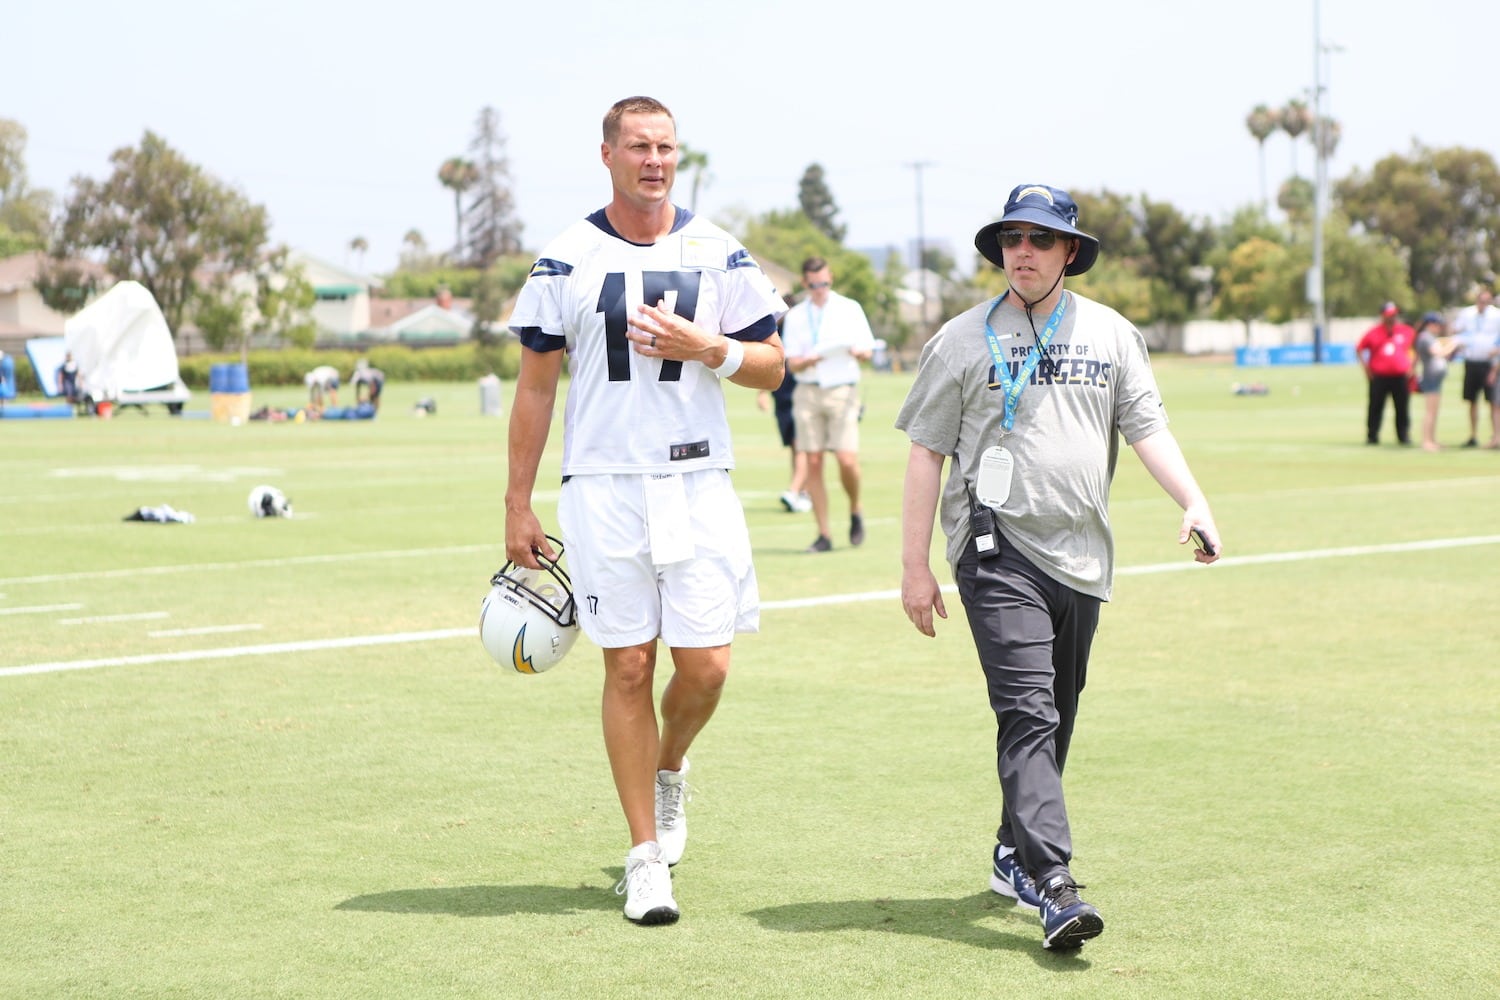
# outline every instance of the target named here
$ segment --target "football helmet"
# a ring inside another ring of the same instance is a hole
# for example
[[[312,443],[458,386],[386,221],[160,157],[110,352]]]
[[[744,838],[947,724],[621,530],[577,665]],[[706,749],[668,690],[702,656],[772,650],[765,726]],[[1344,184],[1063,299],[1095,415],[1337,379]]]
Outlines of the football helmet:
[[[272,517],[292,517],[292,504],[281,491],[273,486],[260,485],[253,488],[248,497],[248,507],[257,518]]]
[[[480,638],[486,651],[497,664],[523,674],[536,674],[551,669],[568,653],[580,633],[570,578],[560,565],[564,545],[557,539],[547,535],[558,553],[558,561],[551,560],[536,552],[542,570],[526,568],[509,561],[491,579],[491,589],[482,602],[479,623]]]

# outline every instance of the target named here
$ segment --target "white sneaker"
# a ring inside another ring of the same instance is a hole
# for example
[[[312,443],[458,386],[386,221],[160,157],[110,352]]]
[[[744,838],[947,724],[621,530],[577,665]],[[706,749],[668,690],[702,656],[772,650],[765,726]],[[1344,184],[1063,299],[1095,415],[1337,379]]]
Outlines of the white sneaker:
[[[813,506],[810,498],[807,493],[801,492],[796,495],[793,501],[792,510],[797,513],[805,513],[811,511]]]
[[[677,864],[683,855],[687,837],[687,823],[685,813],[685,802],[691,795],[685,778],[690,766],[685,758],[679,771],[658,770],[657,774],[655,794],[657,840],[661,848],[663,858],[669,866]]]
[[[787,512],[795,512],[797,508],[798,494],[795,494],[790,491],[784,491],[779,498],[781,504]]]
[[[672,893],[670,869],[662,858],[660,846],[655,842],[646,842],[631,849],[626,858],[625,875],[615,888],[616,894],[625,894],[624,917],[639,925],[663,925],[675,923],[679,919],[680,913]]]

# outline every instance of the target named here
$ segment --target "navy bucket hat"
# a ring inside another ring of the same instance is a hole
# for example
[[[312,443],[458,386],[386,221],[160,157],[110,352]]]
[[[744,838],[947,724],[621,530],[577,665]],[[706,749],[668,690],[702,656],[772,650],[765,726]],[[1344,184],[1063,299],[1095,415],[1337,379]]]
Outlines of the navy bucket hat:
[[[1013,189],[1007,201],[1003,218],[980,229],[975,238],[976,249],[989,261],[1003,268],[1003,258],[997,235],[1001,229],[1018,222],[1031,223],[1079,239],[1077,254],[1064,270],[1066,275],[1079,275],[1089,270],[1096,261],[1100,244],[1097,238],[1077,228],[1078,207],[1067,192],[1046,185],[1022,184]]]

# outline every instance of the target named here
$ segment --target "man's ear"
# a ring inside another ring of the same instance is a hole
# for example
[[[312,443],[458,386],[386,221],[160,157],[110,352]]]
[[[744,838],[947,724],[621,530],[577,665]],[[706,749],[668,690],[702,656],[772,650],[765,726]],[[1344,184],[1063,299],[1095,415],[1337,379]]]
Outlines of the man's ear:
[[[1070,251],[1065,266],[1071,265],[1075,260],[1081,245],[1080,241],[1076,238],[1069,239],[1070,247]]]

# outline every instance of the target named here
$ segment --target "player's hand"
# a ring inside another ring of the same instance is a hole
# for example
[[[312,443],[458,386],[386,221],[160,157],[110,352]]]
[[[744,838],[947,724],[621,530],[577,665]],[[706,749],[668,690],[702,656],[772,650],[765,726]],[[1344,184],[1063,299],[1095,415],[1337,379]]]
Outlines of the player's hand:
[[[668,303],[664,301],[658,305],[642,304],[635,315],[628,318],[627,338],[635,344],[636,351],[644,356],[680,361],[699,360],[712,349],[720,338],[709,334],[701,328],[667,308]]]
[[[934,614],[946,620],[947,615],[941,592],[936,579],[928,566],[904,570],[901,590],[903,608],[907,616],[919,632],[929,637],[935,637]]]
[[[539,551],[550,560],[555,560],[556,556],[539,521],[529,508],[523,511],[508,511],[506,517],[506,554],[508,559],[520,566],[532,569],[542,569],[535,552]]]

